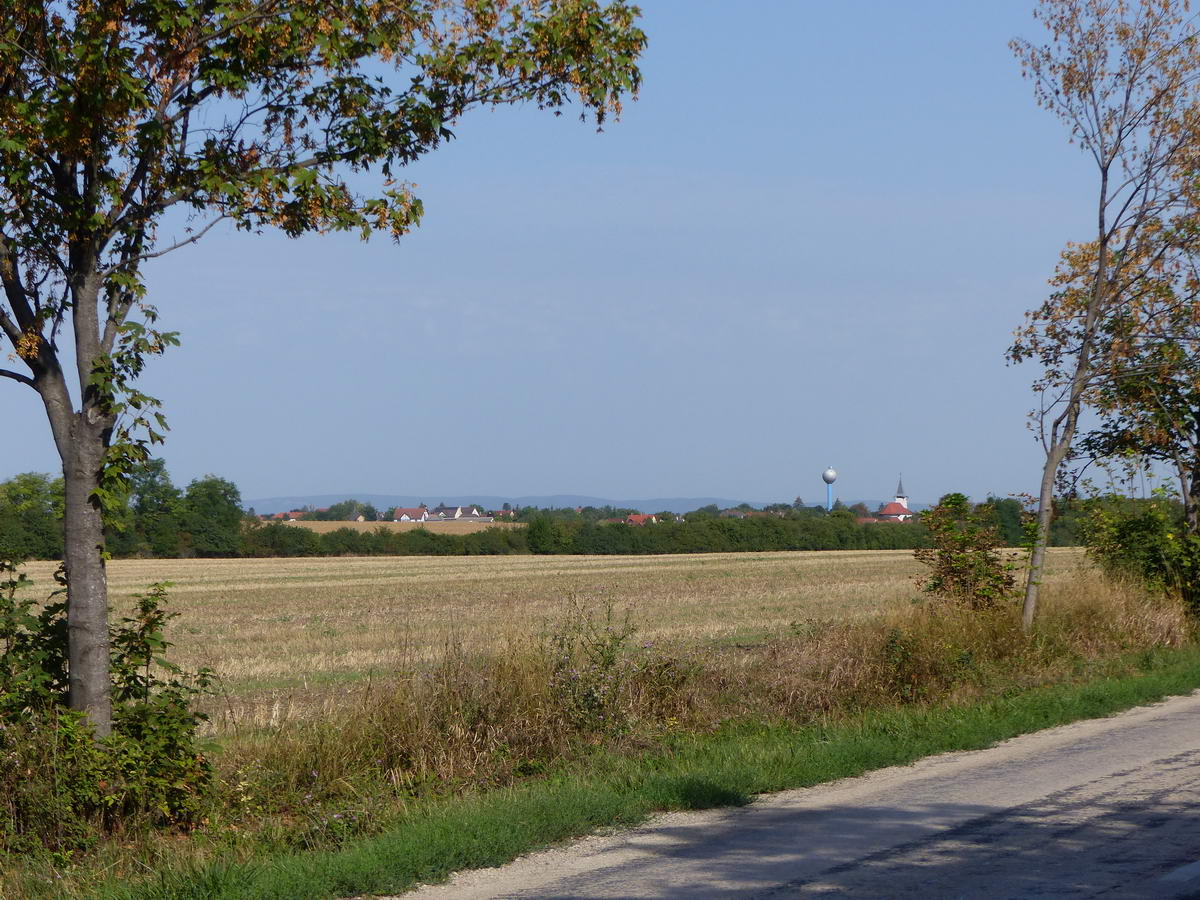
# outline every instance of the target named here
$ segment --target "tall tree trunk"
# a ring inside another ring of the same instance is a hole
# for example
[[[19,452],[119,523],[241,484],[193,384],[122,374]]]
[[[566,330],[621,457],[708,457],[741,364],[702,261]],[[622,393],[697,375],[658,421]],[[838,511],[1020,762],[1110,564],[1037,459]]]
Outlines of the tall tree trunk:
[[[1071,448],[1092,368],[1091,354],[1101,310],[1107,302],[1111,279],[1109,269],[1109,243],[1111,236],[1106,225],[1109,169],[1107,163],[1100,166],[1101,178],[1098,209],[1098,228],[1096,268],[1081,333],[1082,339],[1076,356],[1065,410],[1053,421],[1046,450],[1046,459],[1040,486],[1036,534],[1030,557],[1022,617],[1024,631],[1030,631],[1035,616],[1050,525],[1053,514],[1053,490],[1059,471]]]
[[[34,385],[42,399],[62,465],[64,480],[64,562],[67,579],[68,653],[68,701],[71,708],[85,713],[98,738],[111,734],[112,720],[107,585],[104,557],[104,540],[101,510],[93,494],[98,485],[113,424],[111,417],[99,416],[95,408],[85,402],[83,410],[76,412],[57,358],[47,352],[40,358]]]
[[[75,415],[71,428],[72,440],[63,461],[65,488],[64,559],[68,583],[67,605],[69,642],[69,706],[85,713],[98,737],[108,736],[112,726],[107,584],[104,556],[104,541],[101,509],[92,494],[97,487],[105,449],[105,433],[87,421],[87,412]]]
[[[1027,632],[1032,626],[1037,606],[1038,594],[1043,572],[1045,554],[1053,512],[1053,491],[1060,467],[1070,446],[1074,433],[1073,427],[1068,434],[1051,446],[1047,455],[1040,486],[1036,536],[1030,554],[1022,617],[1023,627]]]
[[[1181,466],[1180,471],[1181,490],[1184,504],[1186,525],[1189,533],[1193,535],[1200,534],[1200,412],[1193,417],[1197,424],[1194,433],[1194,439],[1191,443],[1192,447],[1192,458],[1189,472],[1186,467]]]

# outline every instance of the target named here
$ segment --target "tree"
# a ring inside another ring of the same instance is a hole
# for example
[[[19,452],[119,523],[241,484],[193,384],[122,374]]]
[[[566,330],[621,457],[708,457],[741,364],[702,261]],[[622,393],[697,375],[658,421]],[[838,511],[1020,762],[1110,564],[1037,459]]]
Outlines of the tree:
[[[527,545],[533,554],[553,554],[559,549],[559,536],[554,523],[547,515],[534,515],[525,528]]]
[[[988,497],[980,509],[982,515],[983,510],[990,509],[991,524],[1003,541],[1005,546],[1012,547],[1021,546],[1024,536],[1024,525],[1025,511],[1020,500],[1013,498]]]
[[[314,512],[314,518],[325,521],[353,521],[363,512],[363,503],[354,499],[348,499],[333,504],[326,509]]]
[[[98,736],[112,729],[102,509],[124,494],[126,476],[167,427],[154,400],[134,386],[148,361],[176,342],[175,334],[159,330],[143,284],[146,262],[198,240],[223,219],[248,232],[275,226],[290,236],[338,229],[400,237],[420,221],[422,206],[398,171],[451,137],[454,123],[469,109],[523,102],[554,110],[576,99],[597,123],[620,111],[622,96],[637,90],[644,35],[635,25],[637,9],[620,0],[601,6],[598,0],[241,0],[10,0],[0,25],[0,329],[18,364],[0,375],[38,392],[62,463],[65,486],[65,562],[68,587],[70,706],[85,712]],[[381,179],[373,194],[359,193],[369,174]],[[167,224],[183,230],[168,238]]]
[[[62,552],[62,532],[60,523],[63,501],[62,481],[39,473],[24,473],[0,484],[0,561],[19,562],[29,558],[52,558]]]
[[[181,491],[173,485],[165,467],[165,462],[159,458],[152,458],[133,468],[129,476],[130,500],[134,528],[140,533],[150,554],[156,557],[169,557],[178,555],[181,548]]]
[[[1049,32],[1050,42],[1041,46],[1017,39],[1011,47],[1034,84],[1038,104],[1055,114],[1096,166],[1096,236],[1086,243],[1068,245],[1052,283],[1056,290],[1049,300],[1029,313],[1008,354],[1013,362],[1035,359],[1044,369],[1035,386],[1041,405],[1035,416],[1045,456],[1039,491],[1036,536],[1030,560],[1023,610],[1024,627],[1032,627],[1053,508],[1053,491],[1074,443],[1082,409],[1099,382],[1107,378],[1138,334],[1121,332],[1138,318],[1130,315],[1151,291],[1153,283],[1174,266],[1180,241],[1190,239],[1187,187],[1196,148],[1198,54],[1196,36],[1182,0],[1147,0],[1139,4],[1103,0],[1041,0],[1035,14]]]
[[[1169,325],[1157,329],[1157,340],[1135,349],[1125,366],[1097,389],[1094,405],[1099,414],[1099,423],[1080,441],[1084,452],[1094,458],[1121,458],[1134,469],[1158,461],[1171,467],[1177,477],[1187,531],[1192,535],[1200,535],[1200,368],[1196,360],[1200,339],[1200,309],[1185,282],[1183,295],[1173,289],[1161,295],[1168,300],[1157,321]]]
[[[207,557],[229,557],[238,555],[241,548],[241,525],[243,516],[239,489],[232,482],[212,475],[191,481],[186,489],[183,500],[183,525],[187,533],[191,548],[197,555]]]

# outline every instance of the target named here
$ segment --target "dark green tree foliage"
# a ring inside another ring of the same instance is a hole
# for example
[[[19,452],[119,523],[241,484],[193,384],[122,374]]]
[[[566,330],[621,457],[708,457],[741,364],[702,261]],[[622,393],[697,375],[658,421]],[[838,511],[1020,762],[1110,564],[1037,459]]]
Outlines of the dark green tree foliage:
[[[525,507],[517,511],[514,521],[527,523],[539,518],[545,518],[555,522],[575,523],[588,522],[597,522],[609,519],[619,519],[640,511],[632,508],[622,508],[606,505],[601,507],[587,506],[578,509],[571,507],[541,508],[537,507]],[[477,504],[481,510],[485,508]]]
[[[983,507],[990,509],[990,522],[1006,547],[1021,547],[1024,537],[1024,525],[1025,509],[1021,502],[1014,498],[1004,498],[988,497]]]
[[[212,475],[195,480],[183,491],[173,485],[161,459],[151,459],[134,467],[130,480],[130,492],[120,502],[112,504],[106,514],[106,538],[112,555],[163,558],[186,556],[228,557],[242,554],[243,513],[240,506],[240,491],[231,481]]]
[[[241,550],[242,514],[240,492],[232,482],[212,475],[192,481],[188,486],[182,500],[182,521],[191,549],[197,556],[216,557],[238,556]]]
[[[130,481],[130,508],[136,520],[136,526],[148,555],[154,557],[169,557],[178,555],[181,549],[181,520],[183,516],[182,493],[172,483],[166,471],[164,460],[155,458],[134,469]]]
[[[549,516],[539,515],[531,518],[526,527],[526,542],[530,552],[537,554],[550,554],[570,552],[571,541],[569,527],[565,522],[555,520]]]
[[[0,559],[20,560],[61,558],[63,549],[63,536],[61,523],[63,504],[63,483],[61,478],[53,479],[47,475],[27,472],[0,484]]]
[[[307,528],[291,526],[281,523],[262,524],[250,521],[245,529],[242,543],[244,555],[252,557],[293,557],[322,555],[322,546],[320,536]]]

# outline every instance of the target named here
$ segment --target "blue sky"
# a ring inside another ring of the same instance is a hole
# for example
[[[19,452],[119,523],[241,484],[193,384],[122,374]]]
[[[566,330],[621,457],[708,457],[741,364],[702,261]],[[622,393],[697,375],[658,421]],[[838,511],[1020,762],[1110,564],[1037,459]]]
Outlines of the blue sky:
[[[398,245],[339,236],[289,239],[214,231],[200,244],[151,263],[146,272],[163,327],[180,331],[184,345],[150,367],[143,388],[163,399],[173,428],[163,453],[178,483],[210,471],[235,480],[246,498],[308,493],[677,496],[821,500],[823,467],[839,468],[838,494],[849,499],[889,497],[899,472],[917,502],[957,489],[976,495],[1033,490],[1040,470],[1039,451],[1025,425],[1033,369],[1006,367],[1002,353],[1024,310],[1039,302],[1062,244],[1088,238],[1093,180],[1086,161],[1053,118],[1037,108],[1006,45],[1012,36],[1040,36],[1027,3],[644,0],[648,37],[642,97],[601,134],[574,118],[519,108],[477,113],[459,123],[457,139],[406,172],[428,210],[422,227]],[[0,475],[57,468],[40,405],[18,385],[0,385],[0,415],[10,425],[0,446]]]

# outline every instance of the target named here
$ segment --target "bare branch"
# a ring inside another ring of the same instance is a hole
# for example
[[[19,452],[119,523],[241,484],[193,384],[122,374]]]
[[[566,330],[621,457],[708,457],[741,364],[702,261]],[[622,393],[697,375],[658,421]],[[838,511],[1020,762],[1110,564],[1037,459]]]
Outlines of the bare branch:
[[[220,215],[204,226],[201,230],[185,239],[177,242],[160,250],[143,253],[118,262],[100,272],[101,278],[106,278],[115,272],[143,261],[160,257],[181,248],[197,242],[202,238],[214,227],[229,216],[225,215]]]
[[[22,332],[15,322],[10,318],[3,308],[0,308],[0,331],[3,331],[15,348],[21,338]]]
[[[28,386],[32,388],[36,388],[34,380],[28,376],[6,369],[0,368],[0,377],[8,378]]]

